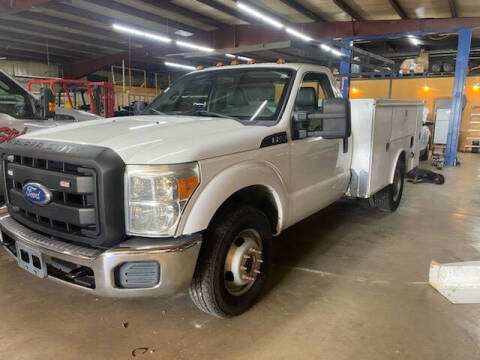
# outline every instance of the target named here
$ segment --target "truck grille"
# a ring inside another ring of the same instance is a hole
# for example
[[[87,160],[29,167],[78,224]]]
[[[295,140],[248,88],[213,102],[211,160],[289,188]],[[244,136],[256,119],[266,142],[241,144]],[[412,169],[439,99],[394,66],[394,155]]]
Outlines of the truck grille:
[[[20,223],[40,233],[73,243],[102,248],[108,248],[123,241],[125,237],[123,181],[125,165],[117,153],[108,148],[58,142],[29,140],[20,138],[8,144],[2,144],[1,151],[2,156],[6,203],[11,216]],[[23,186],[27,183],[37,183],[51,191],[51,199],[45,204],[30,202],[23,192]]]
[[[34,223],[44,228],[48,228],[66,234],[85,237],[96,237],[100,231],[97,211],[96,180],[96,173],[94,169],[90,169],[71,163],[17,155],[10,156],[5,164],[6,174],[6,186],[8,197],[8,201],[17,215],[27,222]],[[47,186],[53,195],[51,203],[45,206],[39,206],[31,203],[24,196],[22,190],[24,184],[30,181],[37,181]]]

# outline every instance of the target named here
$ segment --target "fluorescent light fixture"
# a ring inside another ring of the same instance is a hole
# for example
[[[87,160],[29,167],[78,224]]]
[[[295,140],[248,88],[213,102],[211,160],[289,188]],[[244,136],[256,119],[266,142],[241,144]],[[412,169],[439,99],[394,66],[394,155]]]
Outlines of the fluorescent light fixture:
[[[247,57],[241,56],[237,56],[238,59],[244,61],[248,61],[246,62],[253,60],[253,59]]]
[[[142,37],[152,40],[168,43],[171,42],[171,39],[167,37],[147,32],[117,24],[112,25],[115,30]]]
[[[298,31],[288,27],[285,28],[286,32],[305,41],[310,42],[308,41],[313,41],[313,38],[310,37]]]
[[[260,12],[240,2],[237,2],[237,7],[243,11],[259,19],[260,20],[280,29],[283,28],[283,24],[272,18],[263,14]]]
[[[244,61],[248,61],[246,62],[253,60],[253,59],[246,57],[242,56],[238,56],[231,54],[228,53],[224,55],[229,58],[236,59]]]
[[[331,53],[337,56],[343,56],[343,54],[339,50],[332,48],[331,51]]]
[[[418,38],[410,37],[410,42],[414,45],[416,46],[420,44],[421,43],[420,40],[416,39]]]
[[[201,51],[208,52],[213,52],[214,50],[214,49],[206,47],[193,44],[177,40],[176,43],[179,46],[185,47]]]
[[[323,50],[327,51],[331,51],[332,49],[331,47],[325,44],[321,44],[320,46]]]
[[[195,70],[197,69],[193,66],[191,66],[175,63],[169,62],[165,62],[163,63],[167,66],[174,67],[187,70]]]
[[[184,37],[189,37],[193,35],[193,33],[183,30],[178,30],[174,32],[174,34]]]
[[[2,56],[0,56],[0,60],[6,60],[7,58],[8,57]]]
[[[340,53],[342,52],[325,44],[321,44],[320,47],[325,51],[332,53],[333,55],[340,56],[348,56],[348,55]]]

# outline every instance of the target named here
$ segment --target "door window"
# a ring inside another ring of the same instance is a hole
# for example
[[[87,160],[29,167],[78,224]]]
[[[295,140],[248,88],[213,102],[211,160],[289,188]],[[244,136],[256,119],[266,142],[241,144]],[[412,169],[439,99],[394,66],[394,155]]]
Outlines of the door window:
[[[294,110],[296,112],[308,112],[306,113],[321,112],[323,109],[323,100],[327,98],[333,98],[334,96],[329,79],[324,73],[307,73],[304,77],[296,98]],[[322,120],[313,120],[305,124],[304,130],[311,132],[317,131],[320,128]]]

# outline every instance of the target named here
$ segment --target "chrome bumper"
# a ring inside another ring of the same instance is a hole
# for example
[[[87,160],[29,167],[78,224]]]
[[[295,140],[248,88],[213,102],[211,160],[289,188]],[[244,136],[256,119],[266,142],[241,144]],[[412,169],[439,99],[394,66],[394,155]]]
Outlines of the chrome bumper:
[[[7,246],[7,237],[41,252],[47,264],[51,258],[90,268],[94,272],[95,288],[91,289],[74,283],[62,280],[48,273],[48,278],[66,285],[98,296],[111,297],[140,297],[172,294],[185,289],[190,283],[194,272],[201,243],[201,234],[172,239],[157,239],[135,238],[126,241],[109,250],[103,250],[78,246],[45,236],[33,231],[19,223],[8,215],[0,215],[0,228],[2,235],[0,241],[11,255],[14,256]],[[129,262],[157,261],[160,266],[160,282],[152,288],[128,289],[117,287],[115,279],[115,271],[119,265]]]

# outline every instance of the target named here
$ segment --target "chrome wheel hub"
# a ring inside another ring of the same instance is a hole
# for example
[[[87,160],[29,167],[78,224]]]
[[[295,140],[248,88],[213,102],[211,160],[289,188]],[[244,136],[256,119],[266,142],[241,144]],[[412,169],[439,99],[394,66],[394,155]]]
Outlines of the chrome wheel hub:
[[[247,229],[242,231],[236,236],[227,253],[225,264],[225,285],[228,292],[233,295],[239,296],[248,291],[255,282],[261,271],[263,261],[262,256],[262,243],[261,238],[257,231],[251,229]]]

